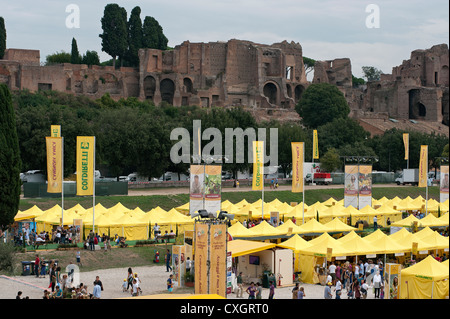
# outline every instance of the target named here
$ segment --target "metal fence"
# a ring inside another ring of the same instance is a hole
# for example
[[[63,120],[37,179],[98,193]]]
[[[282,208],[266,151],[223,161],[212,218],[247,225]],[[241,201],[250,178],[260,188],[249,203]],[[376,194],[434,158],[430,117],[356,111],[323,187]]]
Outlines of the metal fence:
[[[109,181],[107,182],[96,182],[95,187],[95,196],[121,195],[128,195],[128,182],[113,182]],[[61,193],[47,193],[47,183],[30,183],[28,182],[23,184],[23,193],[25,198],[54,198],[61,197]],[[64,197],[76,197],[76,182],[64,182]]]

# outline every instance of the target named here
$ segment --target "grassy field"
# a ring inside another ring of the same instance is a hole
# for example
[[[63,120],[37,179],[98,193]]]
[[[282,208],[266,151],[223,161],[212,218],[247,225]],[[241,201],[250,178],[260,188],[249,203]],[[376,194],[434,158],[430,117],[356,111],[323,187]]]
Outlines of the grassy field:
[[[120,202],[126,207],[132,209],[138,207],[146,212],[158,206],[166,210],[183,205],[189,201],[189,194],[169,194],[167,195],[129,196],[96,196],[95,203],[101,203],[104,207],[109,208]],[[375,187],[372,189],[373,193],[373,198],[378,199],[383,197],[392,198],[396,196],[403,198],[410,197],[415,198],[420,195],[425,198],[425,188],[411,187],[394,187]],[[305,194],[306,204],[310,205],[318,201],[324,201],[332,197],[337,200],[344,199],[343,189],[331,189],[322,189],[308,190]],[[21,199],[19,209],[23,211],[35,205],[44,210],[48,209],[57,204],[61,205],[61,198],[26,198]],[[277,198],[282,202],[302,202],[302,193],[292,193],[291,191],[279,190],[265,190],[264,197],[265,202],[269,202]],[[222,192],[222,200],[228,200],[233,203],[237,203],[245,198],[248,202],[253,202],[261,199],[261,191],[244,191],[242,192]],[[70,197],[64,198],[64,208],[70,208],[79,203],[86,208],[92,207],[92,197]],[[438,186],[428,187],[428,197],[439,200],[439,190]]]

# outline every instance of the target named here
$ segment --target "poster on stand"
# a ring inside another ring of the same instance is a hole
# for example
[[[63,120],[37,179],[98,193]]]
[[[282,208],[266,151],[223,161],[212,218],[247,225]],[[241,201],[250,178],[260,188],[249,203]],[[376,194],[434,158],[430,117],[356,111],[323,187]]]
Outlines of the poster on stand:
[[[189,211],[191,215],[201,209],[204,209],[203,203],[204,201],[203,195],[204,191],[204,181],[205,169],[203,165],[190,165],[190,194]]]
[[[345,166],[344,195],[344,207],[352,206],[356,208],[358,207],[358,165],[347,165]]]
[[[385,289],[385,293],[386,299],[398,299],[399,285],[399,280],[401,268],[400,264],[387,263],[386,266],[386,275],[387,287],[389,287],[389,289]]]
[[[359,168],[359,174],[358,178],[359,182],[359,209],[361,209],[366,206],[372,206],[372,166],[370,165],[360,165]]]
[[[195,294],[208,294],[208,280],[207,276],[208,260],[208,246],[209,238],[208,233],[209,229],[209,225],[207,224],[197,222],[195,225],[194,254],[194,272],[195,284],[194,288]]]
[[[227,276],[226,278],[227,270],[227,228],[226,224],[218,224],[214,225],[210,225],[210,272],[209,285],[210,283],[209,292],[211,294],[216,294],[223,297],[226,297],[227,285]]]
[[[440,203],[442,203],[449,199],[449,167],[450,166],[446,165],[445,166],[441,166],[440,183]]]
[[[204,190],[205,204],[205,208],[209,212],[214,213],[218,213],[221,209],[221,194],[222,172],[222,167],[219,165],[205,165],[205,181]]]

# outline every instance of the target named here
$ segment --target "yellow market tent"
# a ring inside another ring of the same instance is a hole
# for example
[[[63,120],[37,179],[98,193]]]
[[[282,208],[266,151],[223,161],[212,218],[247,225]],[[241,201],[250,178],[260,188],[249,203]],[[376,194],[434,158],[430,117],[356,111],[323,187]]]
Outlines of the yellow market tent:
[[[176,210],[183,214],[188,215],[190,211],[190,203],[188,202],[183,205],[176,207]]]
[[[384,238],[388,236],[379,229],[377,229],[377,230],[364,237],[362,237],[366,240],[371,242],[379,240]]]
[[[446,223],[433,215],[434,214],[429,213],[427,216],[421,219],[420,220],[421,227],[441,227],[448,226],[448,223]]]
[[[331,221],[336,218],[337,218],[342,221],[347,221],[347,219],[350,215],[351,214],[344,211],[344,207],[339,205],[332,205],[328,209],[319,212],[319,221],[322,223],[326,223]]]
[[[298,233],[298,234],[311,235],[315,235],[322,234],[326,232],[330,231],[329,228],[319,222],[315,219],[312,219],[307,222],[299,226]]]
[[[322,202],[322,205],[328,206],[329,207],[335,205],[335,204],[337,201],[332,197],[331,197],[324,202]]]
[[[249,229],[252,234],[253,234],[252,237],[279,237],[285,235],[285,232],[274,227],[264,220],[261,223]]]
[[[342,246],[350,252],[348,255],[355,255],[360,256],[358,255],[376,254],[377,250],[374,244],[358,236],[351,239],[353,240],[349,240],[342,242],[338,240],[342,245]]]
[[[329,228],[329,232],[335,233],[346,232],[355,231],[358,229],[357,228],[350,226],[344,223],[339,219],[338,218],[334,218],[333,220],[323,225]]]
[[[417,225],[419,228],[421,224],[420,219],[416,218],[414,215],[410,214],[409,216],[399,221],[392,223],[391,226],[400,227],[411,227],[415,221],[416,223],[417,221]]]
[[[19,221],[23,220],[32,219],[38,217],[44,213],[44,212],[35,205],[30,208],[24,211],[19,211],[14,218],[15,221]]]
[[[315,214],[308,211],[308,207],[305,203],[303,212],[303,203],[301,203],[297,205],[288,210],[286,214],[284,214],[284,218],[295,218],[296,220],[296,224],[302,224],[303,222],[303,215],[304,217],[304,221],[305,223],[310,220],[314,218],[315,218]]]
[[[407,197],[399,202],[396,206],[398,206],[394,209],[401,211],[421,210],[424,205],[424,204],[421,198],[412,199],[409,195],[408,197]]]
[[[144,240],[148,239],[148,235],[149,233],[148,228],[149,226],[147,222],[130,216],[129,214],[124,214],[115,221],[116,222],[114,226],[110,226],[110,234],[117,234],[126,238],[126,240]]]
[[[385,227],[387,226],[387,220],[389,217],[391,224],[398,221],[402,219],[402,212],[398,211],[394,209],[388,205],[384,204],[383,203],[380,207],[376,208],[376,212],[377,211],[379,215],[376,216],[382,216],[382,219],[378,218],[378,219],[377,223],[382,226]]]
[[[424,241],[431,244],[435,250],[446,250],[448,253],[449,247],[449,237],[441,236],[438,232],[434,231],[433,233],[427,236],[421,237],[419,238]]]
[[[278,246],[284,248],[290,249],[293,251],[294,257],[294,271],[296,272],[300,271],[301,266],[300,263],[300,255],[299,253],[300,249],[306,248],[310,246],[310,243],[299,236],[299,235],[296,234],[289,239],[277,245]],[[307,260],[310,257],[306,257]]]
[[[310,247],[311,245],[309,242],[302,238],[297,234],[293,235],[290,239],[286,240],[276,246],[278,246],[283,248],[287,248],[293,250],[294,253],[297,253],[302,249]]]
[[[344,243],[348,241],[350,241],[357,237],[361,237],[354,231],[352,231],[342,237],[338,238],[337,240],[342,243]]]
[[[227,244],[227,251],[231,252],[232,253],[232,257],[236,257],[249,254],[258,252],[264,250],[270,249],[276,246],[276,244],[257,242],[258,241],[243,240],[237,239],[235,240],[229,241]]]
[[[419,238],[404,228],[401,228],[400,230],[388,236],[391,238],[405,246],[410,246],[412,251],[412,246],[414,242],[418,244],[418,252],[423,251],[428,254],[428,250],[433,249],[433,245]]]
[[[438,218],[442,221],[443,221],[446,226],[449,226],[449,213],[445,213],[445,214]]]
[[[111,216],[118,216],[123,213],[130,210],[130,209],[126,207],[122,204],[120,202],[115,205],[107,210],[106,214],[108,214]],[[97,211],[97,208],[96,209]]]
[[[348,256],[352,252],[344,248],[343,244],[339,242],[335,239],[331,237],[328,233],[325,233],[320,236],[308,242],[310,245],[309,247],[301,248],[298,252],[302,255],[307,255],[320,256],[325,257],[327,254],[327,249],[330,248],[332,249],[331,257],[342,256]]]
[[[287,233],[288,235],[289,228],[293,228],[292,229],[291,233],[294,234],[298,233],[300,227],[293,223],[291,219],[289,219],[289,220],[275,228],[286,235]]]
[[[429,256],[420,262],[410,267],[401,270],[400,290],[399,299],[445,299],[449,292],[449,268],[436,260],[431,256]]]
[[[82,215],[86,212],[86,209],[79,203],[74,206],[66,210],[69,211],[73,212],[81,216]]]
[[[412,249],[411,245],[408,245],[401,243],[398,242],[386,235],[385,237],[380,237],[379,239],[372,241],[368,240],[374,246],[374,250],[375,250],[377,254],[384,254],[403,253],[407,252],[412,250]],[[368,236],[367,236],[365,237],[366,241]]]
[[[234,238],[245,238],[250,237],[253,235],[248,228],[244,227],[239,221],[235,223],[230,227],[228,229],[228,233]]]

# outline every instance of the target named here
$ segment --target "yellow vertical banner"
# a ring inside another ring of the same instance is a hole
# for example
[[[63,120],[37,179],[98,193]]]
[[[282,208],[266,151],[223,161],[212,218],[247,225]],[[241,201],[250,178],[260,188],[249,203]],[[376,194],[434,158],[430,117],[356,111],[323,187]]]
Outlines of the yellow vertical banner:
[[[299,192],[303,192],[303,165],[304,157],[303,159],[304,149],[303,151],[304,146],[304,142],[291,142],[292,154],[292,192],[296,193]]]
[[[200,223],[195,223],[195,237],[194,241],[195,245],[194,252],[195,250],[194,259],[195,285],[194,289],[196,294],[208,294],[207,262],[208,264],[208,224]]]
[[[253,173],[252,186],[252,190],[261,190],[263,189],[264,179],[264,170],[263,172],[264,166],[264,145],[263,141],[253,141]]]
[[[313,159],[319,159],[318,139],[318,137],[317,130],[314,130],[313,133]]]
[[[209,294],[216,294],[226,298],[226,275],[227,267],[226,263],[227,259],[227,231],[226,224],[219,224],[215,225],[210,225],[210,281]]]
[[[409,135],[408,133],[404,133],[403,135],[403,139],[405,151],[405,155],[404,159],[407,160],[409,159]]]
[[[51,135],[49,136],[54,137],[61,137],[61,126],[59,125],[51,125]]]
[[[76,161],[77,175],[76,179],[77,183],[77,195],[83,196],[86,195],[94,195],[94,166],[95,136],[77,136],[76,153],[77,163]]]
[[[62,137],[46,137],[47,164],[47,178],[48,182],[47,185],[47,193],[62,193]]]
[[[419,162],[419,187],[425,187],[427,186],[428,168],[428,145],[421,145],[420,157]]]

